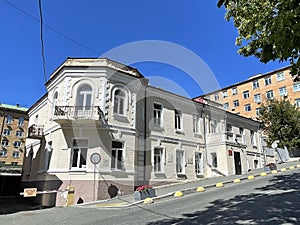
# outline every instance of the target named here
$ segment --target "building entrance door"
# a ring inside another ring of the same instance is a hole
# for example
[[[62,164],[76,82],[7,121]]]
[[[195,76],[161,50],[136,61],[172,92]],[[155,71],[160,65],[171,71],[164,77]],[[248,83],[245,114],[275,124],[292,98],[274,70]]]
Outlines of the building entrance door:
[[[235,169],[235,173],[236,175],[240,175],[242,173],[241,160],[240,153],[238,152],[234,152],[234,157]]]

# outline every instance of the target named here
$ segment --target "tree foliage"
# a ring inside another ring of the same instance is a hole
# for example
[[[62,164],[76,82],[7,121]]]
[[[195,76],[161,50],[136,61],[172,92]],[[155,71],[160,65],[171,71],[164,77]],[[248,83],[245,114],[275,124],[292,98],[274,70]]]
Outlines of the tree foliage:
[[[219,0],[217,5],[220,7],[224,6],[227,11],[225,17],[228,21],[233,18],[234,25],[238,30],[238,36],[236,39],[236,45],[241,46],[238,52],[242,55],[247,57],[252,55],[258,58],[261,62],[265,63],[279,59],[279,61],[289,61],[291,65],[291,74],[299,79],[300,69],[300,63],[299,59],[300,49],[300,0]]]
[[[292,105],[289,101],[281,100],[271,100],[263,104],[260,111],[260,115],[259,120],[263,123],[264,127],[263,129],[265,134],[267,135],[267,141],[269,145],[275,141],[279,139],[279,146],[282,147],[286,146],[290,148],[296,147],[299,148],[300,146],[300,123],[299,125],[300,117],[300,113],[297,109],[296,106]]]

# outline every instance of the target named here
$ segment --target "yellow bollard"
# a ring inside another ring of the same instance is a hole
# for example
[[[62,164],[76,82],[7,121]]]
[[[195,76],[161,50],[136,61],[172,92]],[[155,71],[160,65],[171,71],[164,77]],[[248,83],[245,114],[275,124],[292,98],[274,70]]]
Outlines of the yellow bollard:
[[[254,176],[253,175],[249,175],[248,178],[248,180],[250,180],[254,179]]]
[[[197,190],[197,192],[204,192],[205,190],[205,188],[203,187],[198,187]]]
[[[296,168],[294,166],[290,166],[289,169],[292,170]]]
[[[300,168],[300,164],[299,165],[298,163],[297,168]]]
[[[183,195],[184,194],[180,191],[176,191],[174,195],[176,197],[182,197]]]
[[[272,170],[271,173],[273,174],[277,174],[279,172],[276,170]]]
[[[217,188],[224,187],[224,184],[221,182],[217,183],[216,182],[216,186]]]
[[[154,202],[152,198],[148,197],[149,198],[144,199],[143,203],[146,204],[150,204]]]
[[[67,190],[66,188],[67,192],[68,190],[66,202],[66,206],[69,206],[74,204],[74,196],[75,188],[72,186],[67,186]]]
[[[282,168],[281,171],[282,172],[286,172],[288,170],[286,168]]]
[[[232,182],[236,183],[240,183],[241,182],[240,179],[234,179],[234,181]]]
[[[262,176],[267,176],[267,173],[265,172],[263,172],[259,175]]]

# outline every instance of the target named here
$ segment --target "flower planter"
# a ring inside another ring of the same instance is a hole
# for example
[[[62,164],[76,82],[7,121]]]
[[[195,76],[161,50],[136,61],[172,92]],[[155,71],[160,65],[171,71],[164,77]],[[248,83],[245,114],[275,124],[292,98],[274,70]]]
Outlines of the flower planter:
[[[137,201],[145,199],[149,197],[151,198],[156,196],[155,191],[155,189],[148,189],[140,191],[135,191],[134,194],[134,199]]]

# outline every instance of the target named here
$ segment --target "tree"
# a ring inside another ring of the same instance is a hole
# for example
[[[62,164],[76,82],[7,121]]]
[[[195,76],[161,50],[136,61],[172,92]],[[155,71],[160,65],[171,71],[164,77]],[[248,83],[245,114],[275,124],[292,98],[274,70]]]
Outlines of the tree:
[[[296,106],[292,105],[289,101],[281,100],[271,100],[262,105],[260,112],[259,120],[263,123],[263,130],[267,137],[268,146],[275,141],[279,140],[279,147],[287,146],[289,148],[300,148],[300,123],[299,125],[300,117],[300,113],[297,109]]]
[[[227,11],[225,16],[226,20],[233,19],[234,25],[238,30],[238,36],[236,39],[236,45],[241,46],[238,52],[245,57],[253,55],[258,58],[261,62],[266,63],[270,61],[279,60],[280,62],[289,61],[291,65],[291,74],[294,75],[299,81],[300,67],[300,63],[299,59],[300,55],[300,0],[218,0],[217,6],[220,7],[224,6]]]

